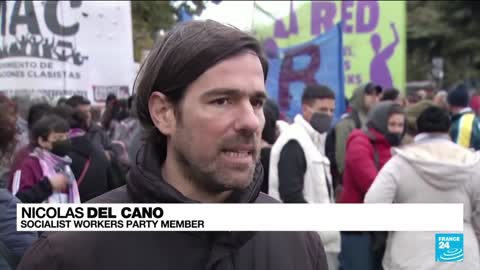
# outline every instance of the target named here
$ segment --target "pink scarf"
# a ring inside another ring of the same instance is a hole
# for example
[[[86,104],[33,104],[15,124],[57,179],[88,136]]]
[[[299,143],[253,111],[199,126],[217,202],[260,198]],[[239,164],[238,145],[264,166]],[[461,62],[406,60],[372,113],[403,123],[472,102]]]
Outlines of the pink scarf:
[[[74,129],[70,129],[69,134],[69,138],[73,138],[83,136],[87,133],[83,130],[78,128],[72,128]]]
[[[59,172],[65,174],[69,180],[68,195],[67,201],[61,198],[62,193],[54,192],[48,199],[48,203],[80,203],[80,197],[79,193],[76,179],[71,170],[70,165],[72,161],[68,156],[60,157],[46,150],[36,147],[31,154],[34,157],[38,158],[44,177],[50,178]]]

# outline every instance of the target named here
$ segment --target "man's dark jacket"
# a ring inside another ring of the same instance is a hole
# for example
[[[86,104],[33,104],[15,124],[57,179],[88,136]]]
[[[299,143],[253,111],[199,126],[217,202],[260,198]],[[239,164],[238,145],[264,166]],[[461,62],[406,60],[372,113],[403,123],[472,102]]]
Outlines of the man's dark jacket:
[[[19,265],[18,270],[85,270],[110,269],[114,270],[131,269],[173,269],[178,270],[197,269],[280,270],[287,269],[328,270],[323,246],[317,233],[309,232],[56,232],[54,233],[45,233],[29,250]],[[132,168],[126,185],[103,195],[91,201],[95,203],[194,203],[165,182],[161,177],[160,162],[151,145],[144,148],[144,152],[139,154],[136,166]],[[233,193],[227,202],[234,203],[276,203],[273,199],[259,192],[263,175],[262,166],[257,166],[252,184],[245,191]]]

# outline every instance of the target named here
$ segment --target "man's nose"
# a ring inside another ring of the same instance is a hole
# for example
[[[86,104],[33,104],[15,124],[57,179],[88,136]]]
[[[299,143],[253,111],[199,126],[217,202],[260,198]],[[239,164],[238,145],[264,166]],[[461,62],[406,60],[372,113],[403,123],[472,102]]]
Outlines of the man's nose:
[[[254,108],[249,100],[248,102],[243,102],[239,105],[240,107],[238,111],[238,115],[236,116],[235,127],[237,131],[249,132],[249,133],[257,131],[263,124],[264,122],[263,110]]]

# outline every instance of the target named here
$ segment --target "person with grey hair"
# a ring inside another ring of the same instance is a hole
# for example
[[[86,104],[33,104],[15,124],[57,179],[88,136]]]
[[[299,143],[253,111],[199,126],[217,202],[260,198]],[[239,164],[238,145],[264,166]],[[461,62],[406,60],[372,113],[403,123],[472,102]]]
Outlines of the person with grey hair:
[[[129,173],[126,185],[94,199],[93,203],[275,203],[274,199],[260,192],[263,172],[259,161],[262,131],[264,124],[263,106],[266,99],[265,82],[268,71],[268,63],[260,43],[252,36],[235,28],[210,20],[206,21],[192,21],[176,25],[154,47],[142,67],[136,82],[138,115],[149,136],[145,144],[138,153],[136,162]],[[17,270],[136,269],[203,269],[212,270],[233,269],[244,270],[248,269],[279,270],[288,269],[327,270],[325,254],[319,235],[312,232],[245,232],[229,231],[225,227],[225,231],[215,232],[202,231],[194,232],[173,231],[169,232],[65,232],[45,233],[28,251]]]

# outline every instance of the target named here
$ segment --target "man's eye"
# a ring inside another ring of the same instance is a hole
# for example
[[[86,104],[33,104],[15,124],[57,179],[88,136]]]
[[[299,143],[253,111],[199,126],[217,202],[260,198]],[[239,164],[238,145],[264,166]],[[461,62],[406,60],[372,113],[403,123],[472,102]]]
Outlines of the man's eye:
[[[218,98],[220,99],[213,100],[212,103],[213,104],[221,106],[226,105],[230,103],[230,100],[227,98]]]
[[[258,108],[262,108],[265,102],[263,101],[265,100],[253,100],[251,103],[253,107]]]

